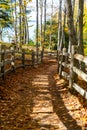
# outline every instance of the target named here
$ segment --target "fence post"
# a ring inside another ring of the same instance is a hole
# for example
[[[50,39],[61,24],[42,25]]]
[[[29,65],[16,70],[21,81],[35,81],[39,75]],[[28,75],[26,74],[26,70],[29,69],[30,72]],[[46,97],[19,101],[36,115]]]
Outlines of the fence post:
[[[1,61],[3,65],[1,68],[1,73],[3,74],[2,77],[4,80],[5,78],[5,59],[6,47],[5,45],[1,45],[1,53],[2,51],[1,57]]]
[[[59,75],[61,78],[62,68],[63,70],[62,62],[65,61],[66,48],[63,48],[62,52],[61,61],[59,68]]]
[[[58,49],[56,53],[57,53],[57,55],[56,59],[58,60]]]
[[[1,62],[1,54],[2,56],[1,51],[2,51],[1,48],[1,43],[0,46],[0,64]],[[1,65],[0,67],[0,75],[1,73]]]
[[[60,63],[59,65],[60,59],[60,53],[58,49],[57,52],[57,73],[59,73],[59,69]]]
[[[73,66],[77,66],[77,63],[74,58],[74,55],[77,51],[77,49],[75,45],[72,45],[71,52],[71,62],[70,66],[71,64],[70,69],[70,75],[69,84],[69,88],[72,88],[73,84],[73,82],[77,80],[77,76],[73,71]]]
[[[14,47],[11,47],[11,52],[12,50],[11,57],[11,67],[14,72],[15,70],[15,51]]]
[[[34,68],[35,58],[35,54],[33,50],[32,52],[32,65]]]
[[[25,51],[26,50],[22,49],[22,63],[24,69],[25,67]]]
[[[43,63],[43,56],[44,52],[44,48],[43,46],[41,53],[41,63]]]

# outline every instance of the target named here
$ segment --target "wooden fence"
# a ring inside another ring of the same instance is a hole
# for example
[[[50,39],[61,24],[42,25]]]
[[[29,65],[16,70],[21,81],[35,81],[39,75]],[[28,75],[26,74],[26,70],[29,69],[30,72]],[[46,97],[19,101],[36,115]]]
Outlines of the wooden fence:
[[[43,58],[56,59],[57,59],[57,51],[44,51],[43,56]]]
[[[72,88],[73,88],[79,93],[86,99],[87,99],[87,88],[84,88],[84,86],[78,84],[78,78],[82,78],[80,79],[83,80],[86,84],[87,87],[87,73],[82,70],[84,69],[81,69],[81,64],[83,64],[86,68],[87,62],[87,57],[86,57],[82,55],[78,54],[77,49],[78,51],[77,46],[72,46],[71,53],[72,54],[68,54],[66,50],[66,48],[63,48],[62,52],[59,52],[58,60],[59,58],[58,67],[59,65],[58,69],[60,77],[62,76],[69,81],[69,87]]]
[[[36,52],[32,51],[31,52],[27,52],[27,51],[23,49],[21,50],[15,50],[15,48],[13,47],[8,48],[4,45],[1,45],[0,48],[0,77],[3,77],[4,78],[7,73],[11,71],[15,71],[15,69],[22,67],[24,68],[26,66],[33,66],[40,63],[43,62],[43,50],[38,52],[38,63],[37,62],[37,56]]]

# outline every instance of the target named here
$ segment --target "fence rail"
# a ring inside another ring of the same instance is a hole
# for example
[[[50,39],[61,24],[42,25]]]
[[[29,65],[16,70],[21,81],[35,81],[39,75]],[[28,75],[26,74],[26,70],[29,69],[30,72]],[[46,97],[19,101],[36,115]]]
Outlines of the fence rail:
[[[57,59],[57,51],[44,51],[43,56],[43,58],[48,58],[53,59]]]
[[[33,65],[38,64],[42,62],[43,60],[43,50],[39,52],[38,53],[38,63],[36,62],[37,56],[36,52],[33,51],[29,52],[25,52],[27,51],[23,49],[19,51],[20,50],[15,50],[14,47],[10,47],[12,48],[7,49],[5,45],[1,45],[0,48],[0,77],[3,77],[4,78],[7,73],[18,68],[28,66],[35,66]]]
[[[87,64],[87,57],[86,57],[82,55],[78,54],[77,49],[78,51],[77,46],[72,46],[71,53],[70,55],[67,53],[66,48],[62,48],[64,49],[60,52],[59,53],[58,59],[59,59],[58,65],[58,69],[60,77],[62,76],[69,81],[69,87],[72,88],[73,88],[86,99],[87,99],[87,89],[83,89],[83,86],[78,85],[78,78],[79,76],[82,80],[83,79],[84,82],[87,82],[87,73],[82,70],[84,69],[81,69],[81,65],[83,64],[85,68]]]

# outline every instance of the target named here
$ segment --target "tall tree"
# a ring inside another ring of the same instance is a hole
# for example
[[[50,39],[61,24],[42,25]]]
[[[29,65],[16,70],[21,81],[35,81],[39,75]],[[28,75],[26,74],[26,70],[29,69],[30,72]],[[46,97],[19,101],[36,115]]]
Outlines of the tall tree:
[[[19,15],[20,13],[19,18],[19,23],[20,29],[19,30],[20,42],[20,46],[21,48],[22,40],[22,0],[19,0]]]
[[[16,45],[18,41],[17,30],[17,1],[15,0],[15,41]]]
[[[51,9],[51,13],[50,26],[50,38],[49,49],[52,49],[52,27],[53,15],[53,0],[52,0]]]
[[[62,16],[62,0],[59,0],[59,4],[58,17],[58,37],[57,50],[59,50],[60,43],[61,39],[61,30],[62,24],[61,26],[62,22],[62,18],[61,20]]]
[[[73,14],[74,14],[75,2],[75,0],[72,1],[72,6]]]
[[[60,44],[60,50],[64,47],[66,47],[65,42],[65,32],[66,20],[66,6],[64,4],[64,10],[62,16],[62,25],[61,29],[62,27],[61,32],[62,30],[61,38],[60,41],[61,39]]]
[[[77,37],[74,25],[73,12],[72,8],[72,4],[71,0],[66,0],[67,8],[67,21],[68,19],[67,23],[68,22],[69,36],[71,45],[69,46],[73,45],[77,45],[78,43],[77,41]]]
[[[75,5],[75,0],[72,0],[72,9],[73,17],[74,19],[74,15]],[[71,41],[69,36],[69,42],[68,49],[68,53],[72,52],[71,51]],[[76,21],[76,25],[75,29],[77,30],[77,19]],[[77,14],[77,18],[78,20],[78,16]]]
[[[79,20],[78,18],[79,22],[79,33],[78,40],[79,50],[80,54],[84,55],[83,42],[83,18],[84,4],[84,0],[79,0]]]
[[[20,32],[19,30],[20,34],[19,37],[20,35],[20,43],[22,44],[26,44],[28,41],[28,34],[29,36],[28,32],[29,34],[28,29],[28,25],[27,16],[27,12],[28,12],[26,8],[27,8],[27,3],[29,3],[25,0],[19,0],[19,15],[20,13],[19,18],[19,24],[20,30],[19,28]]]
[[[84,5],[84,0],[79,0],[79,15],[78,22],[79,20],[78,25],[79,25],[79,29],[78,33],[79,31],[78,35],[78,39],[79,53],[83,55],[84,55],[84,51],[83,42],[83,19]],[[81,65],[81,68],[84,72],[85,70],[85,64],[83,62]]]
[[[42,20],[43,16],[43,0],[40,0],[40,42],[42,47],[42,41],[43,43],[42,38],[43,40],[42,35],[42,31],[43,33],[42,26],[42,22],[43,18]]]
[[[25,12],[27,12],[26,8],[27,4],[27,1],[25,0],[23,0],[23,35],[24,39],[23,37],[24,41],[24,44],[28,43],[27,42],[27,37],[28,39],[27,35],[28,31],[27,20],[27,13]]]
[[[37,61],[38,64],[38,37],[39,27],[38,29],[39,25],[38,27],[39,23],[39,15],[38,4],[38,0],[36,0],[36,49]]]
[[[47,0],[44,0],[44,42],[45,44],[46,36],[46,9],[47,11],[46,6]]]

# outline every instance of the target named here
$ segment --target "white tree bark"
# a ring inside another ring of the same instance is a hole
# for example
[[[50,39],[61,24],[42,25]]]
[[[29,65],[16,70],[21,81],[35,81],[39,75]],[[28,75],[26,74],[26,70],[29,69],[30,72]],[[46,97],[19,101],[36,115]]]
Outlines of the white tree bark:
[[[62,16],[62,0],[59,1],[59,5],[58,18],[58,37],[57,50],[59,50],[60,43],[61,39],[60,41],[61,37],[61,22],[62,18],[61,20]]]

